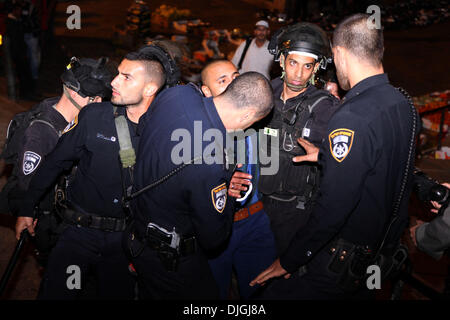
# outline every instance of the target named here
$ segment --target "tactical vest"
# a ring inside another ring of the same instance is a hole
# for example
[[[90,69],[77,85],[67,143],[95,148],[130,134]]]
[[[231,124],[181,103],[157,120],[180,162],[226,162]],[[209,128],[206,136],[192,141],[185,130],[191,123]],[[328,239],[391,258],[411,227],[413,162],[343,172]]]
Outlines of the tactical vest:
[[[267,145],[262,144],[260,147],[264,149],[267,148],[270,150],[263,150],[271,157],[278,152],[279,154],[279,169],[277,174],[273,175],[261,175],[259,182],[259,191],[266,195],[280,195],[284,199],[297,199],[305,203],[309,201],[318,187],[319,183],[319,172],[317,164],[301,163],[293,163],[292,157],[305,154],[304,149],[298,144],[297,139],[300,137],[308,139],[312,129],[315,125],[315,116],[314,109],[318,104],[326,99],[329,99],[331,95],[326,91],[313,88],[308,91],[291,106],[282,110],[276,109],[270,122],[264,130],[264,132],[278,138],[279,144],[278,148],[270,143],[271,139],[267,139]]]

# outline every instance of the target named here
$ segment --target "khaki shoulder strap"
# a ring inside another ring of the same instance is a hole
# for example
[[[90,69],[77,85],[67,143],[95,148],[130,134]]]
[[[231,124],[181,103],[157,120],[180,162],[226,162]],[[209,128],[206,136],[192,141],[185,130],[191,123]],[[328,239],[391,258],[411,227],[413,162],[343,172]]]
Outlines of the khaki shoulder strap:
[[[128,124],[126,119],[124,115],[116,116],[117,112],[117,107],[114,107],[115,122],[119,145],[120,147],[119,155],[123,168],[131,167],[135,165],[136,159],[135,151],[132,145]]]

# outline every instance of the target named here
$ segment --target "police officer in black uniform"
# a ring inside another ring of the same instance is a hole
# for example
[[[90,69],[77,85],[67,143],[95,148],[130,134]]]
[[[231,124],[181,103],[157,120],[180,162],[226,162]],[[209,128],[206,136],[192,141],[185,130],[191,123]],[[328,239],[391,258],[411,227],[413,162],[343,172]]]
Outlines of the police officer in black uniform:
[[[228,184],[235,167],[233,159],[233,143],[226,143],[227,130],[243,130],[269,113],[272,106],[272,92],[269,81],[260,73],[250,72],[237,77],[220,96],[205,98],[192,85],[180,86],[166,90],[158,96],[146,118],[146,123],[141,138],[135,172],[135,191],[139,192],[148,185],[155,186],[135,196],[132,206],[136,224],[127,237],[133,264],[138,274],[139,290],[142,298],[159,299],[219,299],[219,293],[208,264],[206,253],[218,248],[230,235],[233,211],[227,193]]]
[[[250,284],[260,284],[273,277],[292,275],[289,279],[280,278],[268,286],[265,297],[271,299],[333,299],[370,297],[375,290],[369,291],[364,278],[367,274],[368,266],[382,260],[374,260],[378,252],[388,261],[396,248],[408,220],[408,202],[412,184],[411,174],[414,164],[415,130],[419,119],[414,108],[400,91],[390,85],[382,65],[384,47],[382,30],[368,27],[369,15],[357,14],[344,19],[335,29],[333,39],[333,52],[339,83],[344,90],[349,90],[343,99],[342,105],[329,122],[327,137],[320,149],[304,140],[299,140],[307,151],[308,155],[296,157],[295,161],[319,161],[324,168],[320,196],[306,227],[297,232],[287,251]],[[294,272],[301,266],[307,264],[307,273],[301,276]],[[388,276],[382,267],[380,277]]]
[[[270,151],[271,157],[279,159],[279,168],[276,174],[262,174],[259,181],[259,188],[263,195],[262,201],[271,221],[271,227],[275,236],[278,254],[284,252],[298,228],[305,225],[313,205],[319,184],[319,169],[317,165],[308,163],[292,163],[292,157],[306,153],[297,142],[298,137],[302,137],[319,146],[325,137],[326,126],[330,118],[339,106],[338,100],[326,90],[317,89],[314,85],[315,74],[321,68],[325,69],[330,55],[329,41],[324,31],[314,24],[306,23],[298,23],[279,31],[271,40],[268,50],[275,55],[275,60],[279,61],[283,71],[282,76],[272,80],[275,105],[272,115],[262,122],[265,134],[270,135],[278,141],[278,145],[272,145]]]
[[[30,183],[27,196],[20,208],[20,216],[30,216],[34,205],[53,182],[60,172],[69,168],[76,162],[78,167],[74,178],[67,190],[67,200],[61,214],[67,226],[50,255],[47,269],[42,282],[39,299],[71,299],[79,297],[85,287],[87,276],[93,274],[96,280],[98,297],[112,299],[132,299],[134,294],[134,282],[128,268],[128,261],[122,248],[122,235],[127,222],[127,213],[123,205],[123,199],[133,179],[133,149],[137,149],[139,138],[137,124],[141,115],[146,112],[158,91],[164,86],[166,78],[165,73],[171,70],[165,69],[171,56],[159,47],[149,46],[125,56],[118,68],[119,73],[112,82],[112,103],[91,104],[81,110],[77,119],[64,132],[55,149],[38,170]],[[171,75],[168,80],[173,81]]]
[[[109,99],[111,95],[110,83],[113,78],[113,74],[106,66],[107,59],[103,58],[96,60],[85,58],[78,59],[74,57],[61,77],[63,84],[63,93],[61,97],[55,97],[46,99],[32,109],[34,117],[25,132],[19,148],[17,162],[14,167],[12,176],[5,187],[6,189],[11,188],[7,195],[10,208],[13,214],[17,214],[18,207],[26,193],[29,184],[37,168],[44,162],[46,157],[54,148],[63,131],[77,116],[82,107],[89,103],[100,102],[104,99]],[[55,197],[53,188],[44,195],[36,208],[35,215],[40,217],[40,222],[37,228],[37,235],[35,239],[36,246],[39,251],[39,261],[44,264],[48,253],[54,241],[57,223],[54,213]],[[29,218],[19,217],[17,223],[17,229],[22,230],[26,224],[32,223]],[[71,66],[76,64],[78,67],[72,70]],[[14,146],[8,146],[6,152]]]

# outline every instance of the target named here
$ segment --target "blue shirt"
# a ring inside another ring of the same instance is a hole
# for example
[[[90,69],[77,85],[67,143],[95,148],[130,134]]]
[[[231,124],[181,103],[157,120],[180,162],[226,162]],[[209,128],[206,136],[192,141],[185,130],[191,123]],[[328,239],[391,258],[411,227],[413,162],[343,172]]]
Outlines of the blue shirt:
[[[254,134],[254,136],[246,136],[245,140],[246,152],[246,162],[239,170],[246,173],[252,175],[252,190],[248,189],[246,193],[244,193],[243,197],[247,197],[242,201],[236,201],[236,210],[246,207],[255,203],[260,200],[261,194],[258,190],[258,182],[260,173],[259,169],[258,160],[258,154],[257,143],[255,146],[253,142],[257,140],[257,134]],[[250,194],[247,194],[250,190]],[[256,163],[254,163],[256,158]]]

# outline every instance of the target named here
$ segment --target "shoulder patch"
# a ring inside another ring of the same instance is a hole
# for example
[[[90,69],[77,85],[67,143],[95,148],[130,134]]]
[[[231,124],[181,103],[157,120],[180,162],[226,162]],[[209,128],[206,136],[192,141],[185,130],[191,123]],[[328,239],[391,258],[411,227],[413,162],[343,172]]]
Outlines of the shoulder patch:
[[[24,175],[27,175],[33,172],[38,166],[41,160],[41,156],[31,151],[27,151],[24,153],[23,162],[23,171]]]
[[[345,128],[341,128],[333,131],[329,134],[330,150],[332,155],[336,161],[341,162],[346,158],[350,151],[352,146],[354,135],[354,131]]]
[[[225,207],[227,198],[227,190],[226,183],[224,183],[212,189],[211,192],[212,202],[215,209],[220,213],[222,213]]]
[[[62,134],[64,134],[68,132],[74,128],[78,123],[78,116],[75,116],[74,120],[71,121],[62,132]]]

